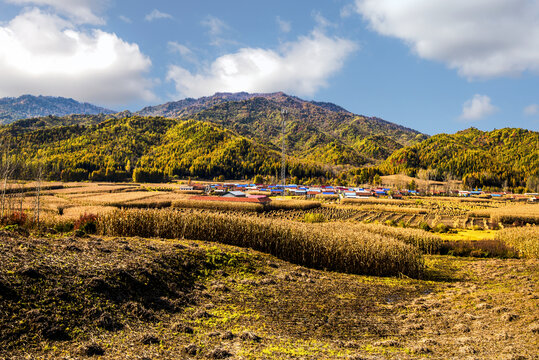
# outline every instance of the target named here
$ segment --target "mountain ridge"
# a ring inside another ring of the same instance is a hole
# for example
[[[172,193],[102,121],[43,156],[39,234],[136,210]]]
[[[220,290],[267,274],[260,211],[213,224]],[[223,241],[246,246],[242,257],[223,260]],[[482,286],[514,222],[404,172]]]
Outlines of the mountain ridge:
[[[212,96],[195,99],[189,98],[152,107],[148,107],[136,113],[128,111],[112,114],[103,114],[87,116],[77,115],[69,115],[62,117],[52,116],[20,120],[14,124],[18,132],[73,125],[92,125],[114,118],[129,118],[134,116],[153,117],[188,120],[190,119],[215,124],[258,143],[280,148],[282,141],[282,109],[286,108],[289,114],[286,127],[287,154],[302,159],[318,162],[322,159],[330,164],[358,166],[379,163],[397,149],[417,142],[427,137],[418,131],[374,117],[368,117],[354,114],[337,105],[326,102],[309,101],[280,92],[251,94],[244,92],[238,93],[217,93]]]
[[[340,110],[329,105],[324,106],[281,93],[275,93],[262,97],[253,97],[247,93],[231,94],[217,94],[217,101],[199,105],[199,112],[177,118],[134,115],[128,111],[113,114],[52,116],[19,120],[7,126],[0,126],[0,140],[10,137],[8,143],[17,143],[17,148],[11,148],[14,157],[24,153],[22,162],[45,163],[48,179],[112,181],[129,179],[135,169],[160,174],[161,178],[180,177],[211,178],[222,175],[232,178],[248,178],[255,175],[272,176],[280,170],[280,150],[282,138],[282,109],[287,108],[290,114],[286,126],[286,137],[289,176],[305,182],[323,182],[329,179],[337,179],[345,183],[366,183],[375,175],[402,173],[425,176],[435,181],[450,176],[454,179],[463,179],[468,186],[525,186],[527,180],[539,176],[539,155],[536,150],[539,142],[539,133],[528,130],[509,128],[486,132],[473,128],[463,130],[453,134],[440,134],[430,137],[399,125],[374,117],[367,117]],[[192,105],[197,99],[183,99]]]
[[[349,111],[335,104],[328,102],[307,101],[295,96],[288,95],[283,92],[265,93],[256,93],[238,92],[234,93],[226,92],[218,92],[213,95],[196,98],[187,98],[158,105],[145,107],[134,114],[145,116],[181,117],[195,113],[203,109],[226,102],[247,100],[258,97],[269,99],[275,99],[279,97],[286,96],[296,99],[303,102],[308,102],[323,108],[333,111],[350,113]]]
[[[27,94],[17,97],[8,97],[0,98],[0,124],[7,124],[18,120],[23,119],[47,116],[64,116],[76,114],[92,115],[99,114],[113,114],[115,111],[101,107],[85,102],[79,102],[71,98],[47,96],[40,95],[36,96]]]

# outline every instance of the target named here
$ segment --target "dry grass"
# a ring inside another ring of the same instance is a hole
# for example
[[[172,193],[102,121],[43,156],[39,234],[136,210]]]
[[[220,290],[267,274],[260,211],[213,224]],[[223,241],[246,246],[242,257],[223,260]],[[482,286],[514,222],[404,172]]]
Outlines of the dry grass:
[[[355,206],[351,205],[347,205],[347,207],[351,207],[363,211],[378,211],[398,213],[411,214],[427,214],[428,210],[423,208],[409,207],[401,207],[392,205],[378,204],[367,204],[363,205],[357,205]]]
[[[0,359],[99,359],[154,359],[211,358],[221,349],[231,354],[231,359],[411,359],[536,359],[538,330],[537,295],[539,281],[538,260],[460,258],[444,256],[424,256],[431,277],[425,280],[363,276],[316,270],[294,265],[264,254],[240,248],[202,241],[96,237],[37,238],[10,236],[2,237],[0,249],[0,330]],[[59,341],[45,337],[62,334],[61,329],[71,336],[71,340]],[[103,357],[96,356],[95,350],[104,351]],[[40,278],[30,278],[36,271]],[[186,349],[193,350],[193,355],[186,354]]]
[[[183,192],[173,192],[169,193],[160,193],[155,196],[134,200],[127,201],[118,204],[118,207],[135,208],[162,208],[171,207],[173,202],[185,200],[189,199],[192,195],[187,194]]]
[[[528,258],[532,258],[539,259],[539,226],[527,226],[525,227],[507,228],[500,231],[496,238],[509,246],[518,250],[520,256]]]
[[[107,184],[105,185],[97,183],[78,183],[71,185],[65,185],[64,188],[47,191],[47,193],[54,194],[80,194],[103,193],[110,193],[127,191],[131,191],[139,189],[139,185],[132,185],[128,186],[124,185],[113,185]]]
[[[335,201],[340,199],[339,195],[321,194],[314,195],[316,196],[314,197],[318,200]]]
[[[260,212],[264,211],[264,205],[260,203],[235,202],[217,201],[209,201],[184,199],[171,202],[173,208],[191,209],[204,209],[218,211],[229,211],[252,212]]]
[[[162,194],[164,193],[156,192],[133,191],[131,192],[126,192],[110,193],[102,194],[104,193],[90,194],[77,194],[76,196],[72,196],[69,198],[82,205],[92,205],[115,206],[122,206],[122,204],[128,203],[132,201],[136,201],[151,198]]]
[[[368,204],[373,205],[371,204],[390,205],[410,205],[415,203],[411,200],[399,200],[379,198],[354,199],[346,199],[346,198],[341,200],[341,204],[350,205],[364,205]]]
[[[281,220],[257,219],[257,218],[206,213],[184,213],[168,210],[118,210],[101,217],[99,223],[100,233],[117,236],[133,236],[175,238],[188,238],[200,240],[215,241],[227,244],[251,248],[271,254],[288,261],[310,267],[327,269],[351,273],[390,276],[402,274],[413,277],[421,276],[423,265],[421,253],[417,248],[394,238],[373,233],[354,231],[348,228],[324,228],[313,225]]]
[[[259,203],[216,201],[211,201],[183,199],[172,202],[172,207],[177,208],[205,209],[219,211],[231,211],[258,212],[280,210],[308,210],[318,208],[322,205],[318,202],[314,201],[296,200],[274,200],[269,203],[263,204]]]
[[[268,210],[308,210],[317,208],[321,207],[321,203],[316,201],[296,200],[274,200],[266,206]]]
[[[359,230],[363,229],[370,232],[392,237],[417,247],[426,254],[435,254],[439,252],[442,242],[441,238],[439,236],[423,230],[419,229],[392,227],[376,224],[357,224]]]
[[[523,225],[527,223],[532,224],[539,224],[539,204],[509,204],[502,207],[489,209],[475,210],[470,212],[470,216],[481,217],[490,217],[491,221],[495,223]]]
[[[457,188],[461,187],[462,182],[453,180],[454,181],[443,182],[437,181],[425,180],[408,176],[404,174],[396,174],[392,175],[382,176],[381,178],[383,186],[403,188],[413,180],[420,187],[426,187],[431,186],[437,189],[445,189],[448,185],[452,188]]]
[[[75,207],[66,208],[62,216],[55,216],[52,221],[71,220],[78,219],[81,215],[86,214],[100,214],[100,215],[109,213],[117,209],[116,207],[108,206],[73,206]]]

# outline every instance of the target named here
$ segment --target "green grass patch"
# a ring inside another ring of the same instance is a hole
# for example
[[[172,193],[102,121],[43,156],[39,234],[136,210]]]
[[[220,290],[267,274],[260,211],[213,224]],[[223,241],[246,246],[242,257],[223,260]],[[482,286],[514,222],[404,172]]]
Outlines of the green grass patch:
[[[448,240],[452,241],[465,240],[473,241],[484,240],[491,240],[495,239],[499,231],[497,230],[482,230],[460,229],[456,229],[456,232],[440,233],[437,235],[443,240]]]

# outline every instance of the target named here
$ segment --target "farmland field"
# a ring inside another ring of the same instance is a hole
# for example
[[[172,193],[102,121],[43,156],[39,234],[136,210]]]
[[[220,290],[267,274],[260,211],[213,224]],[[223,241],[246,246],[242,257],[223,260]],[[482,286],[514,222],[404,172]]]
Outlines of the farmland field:
[[[0,233],[0,358],[82,358],[96,356],[108,359],[141,358],[326,359],[538,359],[536,344],[539,338],[539,232],[536,227],[539,205],[495,201],[464,201],[452,198],[416,198],[399,201],[382,199],[356,202],[308,201],[299,199],[274,201],[274,206],[260,209],[195,204],[177,185],[69,183],[45,185],[39,199],[39,226],[35,191],[9,194],[5,211],[13,211]]]

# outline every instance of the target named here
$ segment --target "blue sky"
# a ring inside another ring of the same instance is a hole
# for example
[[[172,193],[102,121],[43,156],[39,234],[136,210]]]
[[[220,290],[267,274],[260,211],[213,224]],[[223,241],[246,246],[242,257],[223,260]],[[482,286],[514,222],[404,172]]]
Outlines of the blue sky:
[[[26,93],[69,97],[119,110],[137,110],[145,106],[191,97],[210,95],[218,91],[274,92],[281,91],[307,99],[333,102],[355,113],[378,117],[430,134],[445,132],[452,133],[472,126],[485,130],[506,127],[520,127],[539,131],[539,2],[532,0],[333,0],[262,1],[242,0],[169,1],[107,0],[0,0],[0,96],[18,96]]]

